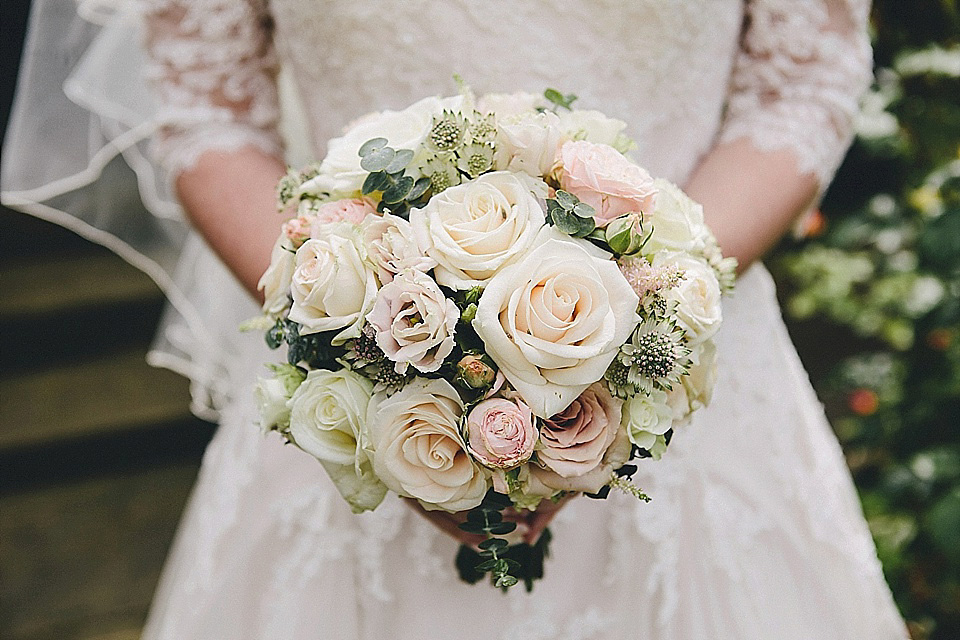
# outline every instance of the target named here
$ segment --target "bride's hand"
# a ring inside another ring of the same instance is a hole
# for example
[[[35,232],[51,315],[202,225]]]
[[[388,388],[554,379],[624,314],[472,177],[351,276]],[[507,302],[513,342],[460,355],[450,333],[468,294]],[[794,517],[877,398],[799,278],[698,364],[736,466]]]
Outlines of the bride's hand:
[[[555,503],[549,500],[544,500],[536,511],[519,511],[513,508],[506,509],[503,513],[504,520],[517,523],[517,532],[527,544],[535,544],[543,532],[558,512],[573,496],[568,496]],[[466,511],[452,513],[444,511],[429,511],[423,508],[415,499],[405,499],[406,503],[415,511],[432,523],[436,527],[462,544],[475,548],[484,538],[483,536],[470,534],[460,529],[459,525],[466,520]]]

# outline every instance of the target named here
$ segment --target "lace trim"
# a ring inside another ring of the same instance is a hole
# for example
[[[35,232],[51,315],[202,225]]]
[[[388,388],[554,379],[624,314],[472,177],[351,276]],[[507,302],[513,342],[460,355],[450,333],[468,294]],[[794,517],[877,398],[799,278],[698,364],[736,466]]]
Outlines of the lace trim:
[[[795,154],[800,172],[815,174],[821,185],[826,185],[839,164],[853,134],[853,120],[858,110],[859,98],[870,82],[871,51],[866,29],[870,2],[863,0],[826,0],[819,2],[804,0],[753,0],[748,7],[748,23],[733,76],[726,120],[720,141],[748,138],[763,151],[790,150]]]
[[[263,0],[148,0],[143,10],[148,26],[147,48],[150,54],[146,74],[158,95],[160,106],[157,117],[161,126],[153,148],[161,164],[174,175],[194,165],[206,150],[233,150],[250,145],[272,154],[280,154],[282,144],[277,129],[280,111],[276,83],[277,63],[272,36],[272,24]]]

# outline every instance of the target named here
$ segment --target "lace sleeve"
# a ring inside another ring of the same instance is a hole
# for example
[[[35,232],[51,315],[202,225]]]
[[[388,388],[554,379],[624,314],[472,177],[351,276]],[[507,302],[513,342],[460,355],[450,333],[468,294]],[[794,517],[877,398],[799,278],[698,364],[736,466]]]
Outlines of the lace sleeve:
[[[726,118],[721,136],[723,142],[746,137],[763,151],[788,149],[795,153],[800,171],[815,174],[823,186],[827,184],[838,166],[852,138],[852,125],[861,93],[868,85],[871,73],[871,51],[867,30],[870,0],[747,0],[747,19],[740,50],[733,74]]]
[[[192,166],[205,151],[238,149],[245,146],[252,146],[280,156],[282,147],[277,129],[279,114],[276,80],[277,64],[273,45],[271,22],[265,6],[267,0],[151,0],[145,5],[149,59],[147,73],[159,101],[158,112],[160,128],[155,139],[154,150],[161,164],[174,175]]]

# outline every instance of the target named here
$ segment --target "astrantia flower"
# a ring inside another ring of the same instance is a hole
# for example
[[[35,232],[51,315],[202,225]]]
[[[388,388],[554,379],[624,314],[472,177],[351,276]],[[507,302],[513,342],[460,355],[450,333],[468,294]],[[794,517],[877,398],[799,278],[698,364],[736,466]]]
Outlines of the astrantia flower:
[[[471,178],[475,178],[493,168],[494,146],[490,144],[477,143],[475,142],[467,145],[458,152],[458,168],[465,173]]]
[[[689,358],[691,351],[687,346],[684,332],[670,319],[648,319],[640,325],[626,344],[622,346],[617,358],[622,365],[627,368],[627,380],[644,393],[649,394],[655,389],[670,390],[686,372],[689,366]]]
[[[466,131],[466,123],[461,113],[444,110],[442,114],[433,118],[433,124],[426,138],[426,145],[429,149],[440,152],[454,151],[462,145]]]
[[[461,176],[457,167],[457,156],[451,152],[433,153],[426,157],[420,168],[423,175],[430,179],[432,191],[437,194],[451,187],[459,185],[461,181]]]
[[[492,143],[496,136],[497,130],[495,124],[495,117],[493,113],[481,114],[475,110],[468,124],[467,137],[474,143]]]

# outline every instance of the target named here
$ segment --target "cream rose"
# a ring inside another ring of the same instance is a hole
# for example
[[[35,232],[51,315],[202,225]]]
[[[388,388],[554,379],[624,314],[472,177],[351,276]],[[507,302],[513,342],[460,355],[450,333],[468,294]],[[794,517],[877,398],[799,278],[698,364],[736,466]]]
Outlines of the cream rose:
[[[270,265],[258,282],[258,291],[262,291],[264,295],[264,302],[262,306],[264,313],[272,315],[279,315],[290,305],[290,288],[295,266],[294,250],[290,240],[283,233],[276,242],[272,251]]]
[[[396,371],[405,374],[409,365],[424,373],[436,371],[453,349],[455,328],[460,314],[456,304],[444,295],[432,278],[420,271],[408,270],[398,275],[380,290],[373,308],[366,318],[377,331],[376,342],[388,358],[394,362]]]
[[[286,387],[282,381],[276,378],[258,378],[254,391],[255,398],[257,403],[261,429],[265,432],[275,428],[284,429],[289,426],[290,409],[287,403],[290,397]]]
[[[676,303],[677,316],[679,323],[686,331],[690,345],[700,344],[715,335],[722,321],[721,291],[719,283],[712,268],[703,261],[691,255],[677,252],[661,252],[654,255],[653,265],[655,268],[667,265],[676,265],[684,274],[678,285],[667,290],[665,296],[667,300]]]
[[[531,111],[497,118],[497,133],[494,165],[497,169],[523,172],[535,176],[548,175],[555,164],[559,147],[566,138],[560,124],[560,119],[555,113],[548,111],[542,112]]]
[[[532,247],[545,218],[542,208],[526,184],[509,172],[490,172],[471,182],[450,188],[433,197],[423,209],[414,209],[410,214],[410,222],[421,251],[436,261],[435,278],[439,284],[455,289],[469,289],[483,284],[505,265],[521,257]]]
[[[640,448],[651,450],[656,443],[657,437],[666,433],[673,425],[673,410],[669,403],[666,392],[655,389],[648,395],[644,394],[636,394],[625,401],[623,408],[623,426],[631,442]]]
[[[602,227],[617,217],[630,212],[646,212],[653,207],[657,193],[653,180],[647,172],[610,146],[581,140],[564,143],[560,151],[561,170],[560,179],[562,188],[594,208],[597,225]]]
[[[366,261],[359,238],[345,224],[340,227],[332,226],[325,238],[308,240],[297,250],[291,288],[293,304],[288,317],[301,325],[301,334],[342,329],[331,341],[335,345],[358,336],[366,315],[373,306],[377,293],[376,277],[372,268]]]
[[[538,453],[538,459],[542,466],[565,478],[583,476],[597,468],[616,437],[621,421],[621,401],[612,397],[603,384],[592,384],[564,410],[542,422],[540,432],[541,443]]]
[[[385,284],[391,282],[396,274],[408,269],[414,269],[425,273],[436,266],[436,261],[423,253],[417,244],[409,221],[390,214],[379,216],[371,216],[365,219],[362,225],[362,233],[369,260],[375,265],[380,283]]]
[[[537,440],[537,432],[530,409],[523,402],[499,398],[492,398],[480,402],[470,412],[467,419],[467,428],[469,440],[468,449],[473,456],[484,465],[492,468],[507,469],[514,467],[528,460],[533,453]]]
[[[446,380],[417,378],[390,397],[378,394],[371,403],[368,416],[374,451],[374,468],[376,473],[389,488],[400,495],[417,499],[425,509],[455,511],[468,510],[480,504],[489,486],[489,474],[469,455],[459,427],[464,407],[457,391]]]
[[[681,385],[674,385],[674,389],[668,393],[668,401],[673,411],[674,419],[678,421],[684,419],[694,411],[707,406],[712,398],[712,394],[717,378],[717,348],[713,341],[706,341],[694,347],[690,357],[692,362],[688,375],[681,377]]]
[[[357,512],[374,508],[382,501],[387,487],[374,475],[370,456],[370,447],[366,421],[373,385],[369,380],[351,371],[344,369],[339,371],[315,370],[310,372],[289,400],[290,414],[290,435],[296,446],[318,459],[324,466],[341,495]]]
[[[392,148],[416,150],[423,141],[432,126],[433,116],[441,114],[444,109],[459,110],[463,102],[462,95],[449,98],[429,97],[419,101],[401,111],[385,111],[362,118],[342,136],[329,141],[327,155],[320,165],[318,175],[301,185],[301,193],[326,194],[348,197],[357,196],[368,172],[361,169],[358,151],[363,144],[372,138],[385,137]]]
[[[559,125],[569,139],[584,140],[599,144],[606,144],[618,150],[624,139],[623,133],[627,126],[625,122],[607,116],[601,112],[593,110],[570,110],[559,113]]]
[[[540,235],[539,246],[520,261],[504,269],[489,281],[480,299],[473,325],[484,343],[486,350],[537,417],[547,418],[563,410],[590,385],[600,379],[622,345],[637,325],[639,318],[636,312],[638,298],[614,262],[591,244],[565,236],[547,227]]]
[[[687,252],[701,250],[705,247],[705,237],[710,234],[705,224],[702,206],[690,198],[674,184],[664,179],[656,179],[653,184],[657,191],[657,197],[652,212],[648,212],[648,219],[652,234],[646,245],[646,251],[654,252],[666,249]]]

